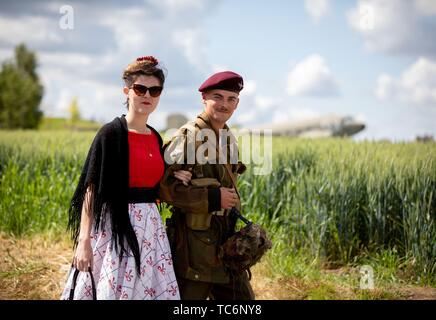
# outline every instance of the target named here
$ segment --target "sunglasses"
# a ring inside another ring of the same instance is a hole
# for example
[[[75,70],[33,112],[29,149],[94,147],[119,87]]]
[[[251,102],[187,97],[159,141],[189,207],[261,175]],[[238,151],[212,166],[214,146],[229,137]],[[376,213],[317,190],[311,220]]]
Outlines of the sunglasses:
[[[156,86],[148,87],[138,84],[133,84],[133,87],[132,87],[136,95],[141,96],[143,96],[149,91],[151,97],[156,97],[160,96],[161,93],[163,89],[164,88],[160,86]]]

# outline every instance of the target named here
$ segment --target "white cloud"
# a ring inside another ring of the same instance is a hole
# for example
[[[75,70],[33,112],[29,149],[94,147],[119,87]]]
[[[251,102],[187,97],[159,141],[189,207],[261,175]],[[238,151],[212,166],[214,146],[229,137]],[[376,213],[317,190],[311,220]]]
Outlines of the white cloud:
[[[359,0],[356,7],[351,10],[347,13],[348,22],[356,31],[362,35],[367,49],[373,52],[381,52],[397,54],[420,55],[436,55],[436,43],[433,36],[436,32],[436,20],[432,16],[436,15],[436,6],[435,1],[423,0]]]
[[[141,55],[155,55],[168,71],[166,85],[179,94],[172,96],[164,93],[154,118],[161,119],[166,113],[181,109],[189,112],[188,108],[196,108],[200,100],[196,89],[200,84],[205,74],[211,73],[212,68],[202,50],[206,47],[201,28],[201,23],[205,11],[216,5],[215,2],[196,0],[150,0],[143,4],[131,3],[121,4],[110,2],[102,8],[101,4],[80,2],[74,3],[75,22],[74,30],[65,31],[59,28],[59,10],[60,4],[54,1],[47,1],[36,7],[32,2],[2,7],[0,17],[0,57],[1,61],[13,56],[13,47],[20,42],[25,42],[31,50],[36,50],[39,64],[38,71],[43,81],[45,93],[41,108],[50,116],[65,116],[66,108],[74,97],[78,97],[80,110],[83,116],[108,121],[125,110],[123,105],[124,99],[121,92],[122,85],[121,74],[129,62]]]
[[[232,118],[230,122],[245,126],[256,122],[265,117],[263,110],[261,110],[256,102],[258,96],[256,93],[257,88],[257,84],[254,80],[246,79],[244,82],[244,89],[239,93],[240,101],[238,107]],[[228,70],[228,68],[224,68],[217,71],[218,72]]]
[[[380,75],[377,81],[377,87],[375,93],[380,100],[392,100],[415,105],[431,106],[436,107],[436,61],[421,57],[412,65],[402,73],[399,79],[396,79],[389,75],[385,74]]]
[[[146,8],[132,7],[134,8],[119,8],[118,15],[102,14],[98,17],[96,22],[101,25],[108,28],[113,32],[116,42],[118,50],[137,50],[137,49],[151,46],[153,38],[151,35],[155,33],[158,29],[153,27],[153,25],[149,23],[151,14]],[[123,20],[119,20],[119,16],[124,16]]]
[[[273,107],[279,104],[280,99],[273,97],[266,96],[260,95],[256,95],[255,98],[255,104],[258,110],[269,110]]]
[[[195,66],[203,73],[207,73],[211,69],[210,65],[206,62],[205,53],[203,49],[197,45],[202,42],[202,38],[203,36],[200,29],[195,29],[189,28],[187,29],[180,29],[174,30],[172,36],[172,40],[175,45],[181,49],[185,57],[191,65]]]
[[[83,118],[104,121],[110,120],[125,111],[123,103],[125,98],[122,92],[122,87],[90,79],[84,78],[71,73],[69,77],[65,76],[66,68],[51,67],[42,67],[41,74],[41,80],[45,88],[50,88],[44,96],[42,104],[42,109],[47,116],[58,117],[68,117],[68,108],[73,98],[77,98],[80,112]]]
[[[230,68],[226,66],[222,65],[213,64],[212,67],[212,72],[215,73],[229,70]]]
[[[209,73],[212,68],[203,50],[205,39],[200,27],[201,18],[205,5],[195,5],[197,1],[185,1],[169,10],[168,6],[173,2],[169,1],[164,2],[152,1],[156,6],[118,8],[118,16],[113,16],[109,12],[99,17],[98,23],[110,29],[114,35],[117,49],[106,56],[112,56],[122,69],[126,63],[126,57],[133,58],[140,55],[156,55],[168,70],[170,75],[169,79],[173,85],[185,85],[194,80],[196,84],[203,75]],[[120,22],[119,16],[124,17]]]
[[[241,90],[241,95],[253,95],[255,92],[257,88],[257,83],[253,80],[244,80],[244,87],[242,91]]]
[[[256,109],[247,110],[243,110],[240,108],[238,108],[232,117],[231,121],[234,123],[245,126],[251,124],[255,122],[259,119],[259,114]]]
[[[288,75],[287,88],[287,92],[292,96],[302,95],[309,96],[330,96],[338,94],[338,85],[324,59],[324,58],[319,55],[315,54],[307,57],[302,61],[296,64],[295,66]]]
[[[155,5],[170,13],[171,15],[175,15],[186,12],[199,12],[203,10],[207,4],[207,1],[199,0],[152,0],[151,2]]]
[[[57,44],[61,44],[63,42],[63,38],[61,35],[61,30],[56,23],[58,21],[42,16],[35,16],[25,15],[27,16],[15,17],[0,16],[0,42],[10,45],[16,45],[18,41],[24,42],[29,45],[34,45],[45,42]]]
[[[416,7],[419,13],[425,15],[436,15],[436,1],[432,0],[416,0]]]
[[[254,96],[254,101],[249,99],[241,101],[240,105],[232,117],[232,121],[241,125],[247,128],[262,126],[266,124],[273,124],[287,122],[293,122],[313,118],[320,115],[320,113],[308,107],[299,105],[297,106],[289,102],[279,98],[266,96]]]
[[[282,98],[274,97],[256,93],[257,84],[252,80],[247,80],[243,91],[241,91],[240,100],[238,107],[232,118],[232,122],[247,126],[258,123],[269,121],[271,117],[272,112],[282,105]],[[247,88],[247,92],[243,93]]]
[[[312,19],[315,23],[318,23],[321,19],[323,17],[328,13],[329,9],[329,0],[305,0],[305,7]]]
[[[320,113],[312,109],[307,107],[295,106],[289,106],[284,109],[279,109],[274,111],[272,115],[272,123],[295,122],[311,119],[320,116]]]
[[[391,98],[394,94],[395,89],[394,88],[394,80],[390,75],[383,73],[378,77],[377,82],[377,87],[375,93],[376,96],[381,100],[387,100]]]
[[[1,49],[0,47],[0,62],[6,61],[7,60],[11,58],[12,58],[13,54],[11,51],[12,50],[5,49]]]
[[[86,67],[86,68],[90,67],[93,61],[95,62],[95,57],[90,56],[89,54],[75,53],[59,53],[43,51],[43,52],[38,53],[38,59],[41,64],[49,66],[68,67],[73,68],[82,67]]]
[[[234,123],[241,125],[246,128],[251,128],[269,124],[281,123],[289,121],[291,122],[309,119],[319,116],[321,114],[312,108],[302,105],[296,105],[282,97],[271,96],[260,94],[256,94],[245,97],[242,97],[240,103],[231,120]]]

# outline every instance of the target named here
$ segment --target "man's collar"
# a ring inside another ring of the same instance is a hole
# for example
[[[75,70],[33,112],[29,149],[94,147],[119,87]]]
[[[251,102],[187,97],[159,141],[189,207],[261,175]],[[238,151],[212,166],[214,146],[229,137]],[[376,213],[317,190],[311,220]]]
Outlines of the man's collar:
[[[211,123],[210,119],[207,113],[205,111],[203,112],[197,116],[197,117],[202,119],[210,128],[214,128],[213,127]],[[229,126],[228,128],[227,124],[224,124],[224,125],[223,129],[228,130],[229,130]]]

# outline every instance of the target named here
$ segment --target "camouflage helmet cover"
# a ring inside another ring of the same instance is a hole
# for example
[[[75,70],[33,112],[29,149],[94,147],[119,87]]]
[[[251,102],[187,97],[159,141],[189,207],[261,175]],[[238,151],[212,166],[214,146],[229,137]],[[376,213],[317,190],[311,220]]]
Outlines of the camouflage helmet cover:
[[[268,238],[265,230],[257,224],[249,223],[233,235],[220,247],[219,256],[227,269],[233,274],[239,274],[247,270],[258,262],[268,249],[271,249],[272,243]]]

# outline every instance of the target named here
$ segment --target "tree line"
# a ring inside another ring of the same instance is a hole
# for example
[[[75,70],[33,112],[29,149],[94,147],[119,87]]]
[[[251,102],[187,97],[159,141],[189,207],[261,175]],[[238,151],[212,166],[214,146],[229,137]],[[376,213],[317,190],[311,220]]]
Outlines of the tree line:
[[[24,44],[18,44],[14,50],[14,57],[2,63],[0,73],[0,129],[14,129],[18,128],[27,129],[32,129],[37,127],[42,118],[43,113],[39,108],[43,95],[44,89],[36,72],[37,64],[36,53],[30,52]]]

